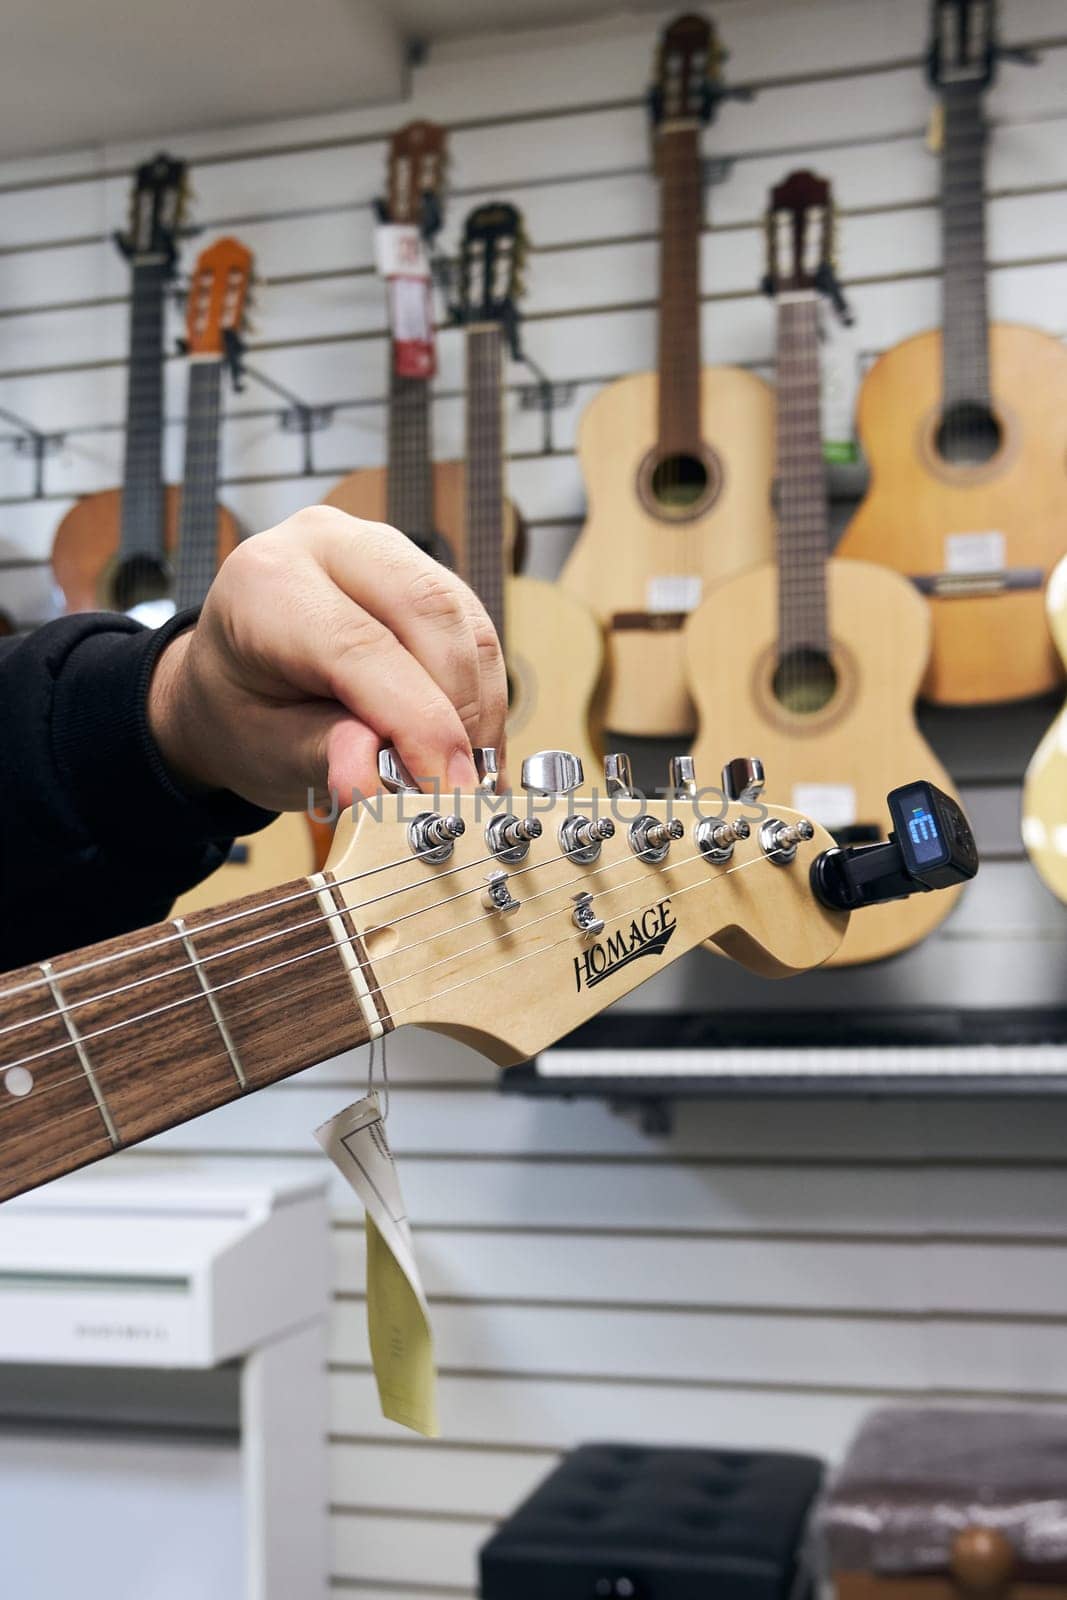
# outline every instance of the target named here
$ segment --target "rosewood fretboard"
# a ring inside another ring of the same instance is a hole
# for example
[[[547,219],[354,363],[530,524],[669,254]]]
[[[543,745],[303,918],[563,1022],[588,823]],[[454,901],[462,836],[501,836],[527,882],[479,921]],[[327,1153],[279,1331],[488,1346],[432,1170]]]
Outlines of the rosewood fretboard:
[[[503,644],[506,516],[504,486],[504,428],[502,388],[503,332],[499,325],[486,323],[468,327],[466,338],[466,511],[469,582],[485,607]]]
[[[777,427],[776,480],[778,511],[779,616],[779,654],[784,658],[797,651],[827,653],[829,646],[826,586],[826,564],[829,552],[828,511],[821,441],[818,306],[814,290],[779,296],[777,308]]]
[[[351,950],[385,1031],[392,1026],[367,960],[327,873],[318,892],[307,879],[97,945],[0,978],[0,1200],[12,1196],[367,1041],[370,1034],[347,961]]]
[[[698,126],[686,123],[666,125],[660,132],[658,146],[661,192],[661,246],[659,324],[659,448],[661,455],[698,454],[701,440],[700,374],[701,370],[700,312],[700,240],[702,221],[702,185]]]
[[[175,601],[178,611],[202,605],[215,576],[218,561],[217,544],[220,410],[222,359],[211,357],[191,360],[189,372],[185,460],[181,508]]]
[[[425,379],[398,376],[391,365],[388,423],[387,493],[387,519],[391,525],[402,530],[424,549],[431,549],[435,528],[429,382]]]
[[[163,395],[163,353],[165,290],[171,271],[169,260],[163,258],[135,261],[132,271],[129,362],[124,479],[122,502],[120,550],[122,557],[147,556],[162,560],[164,553],[162,450]]]
[[[961,87],[945,94],[941,186],[941,208],[944,276],[943,301],[944,403],[946,407],[963,402],[989,404],[988,327],[984,193],[984,156],[986,131],[981,90]]]

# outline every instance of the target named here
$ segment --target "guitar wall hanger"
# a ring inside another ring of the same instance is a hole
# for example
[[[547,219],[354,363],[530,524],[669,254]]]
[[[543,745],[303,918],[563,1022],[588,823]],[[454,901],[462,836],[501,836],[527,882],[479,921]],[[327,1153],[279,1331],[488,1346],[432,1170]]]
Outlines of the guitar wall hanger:
[[[288,402],[288,406],[277,413],[280,427],[283,432],[300,434],[303,444],[302,477],[316,476],[312,442],[314,434],[328,429],[336,419],[336,408],[332,405],[310,405],[280,382],[259,370],[242,362],[240,369],[242,383],[234,386],[242,388],[244,379],[249,378]]]
[[[32,498],[38,500],[45,498],[44,465],[47,458],[61,448],[65,441],[65,435],[58,433],[47,433],[38,429],[24,418],[4,407],[0,407],[0,419],[13,427],[16,431],[12,442],[15,454],[30,457],[34,465],[34,486]]]

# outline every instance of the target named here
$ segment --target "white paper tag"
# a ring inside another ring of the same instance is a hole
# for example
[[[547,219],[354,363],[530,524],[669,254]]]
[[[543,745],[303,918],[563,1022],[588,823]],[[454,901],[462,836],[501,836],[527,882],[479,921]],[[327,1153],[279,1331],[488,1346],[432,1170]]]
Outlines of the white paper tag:
[[[1002,573],[1006,567],[1006,542],[1004,534],[998,530],[949,534],[944,540],[944,571],[948,573]]]
[[[418,341],[432,344],[433,336],[432,305],[425,281],[415,277],[394,277],[389,280],[390,318],[393,337],[396,342]]]
[[[646,585],[646,610],[651,613],[690,612],[699,605],[702,597],[702,578],[697,575],[664,575],[650,578]]]
[[[381,276],[388,278],[400,276],[430,281],[431,269],[420,230],[413,224],[383,224],[378,225],[375,232],[375,254],[377,270]]]
[[[439,1434],[435,1369],[429,1311],[420,1277],[394,1159],[388,1144],[377,1094],[370,1094],[341,1112],[314,1131],[317,1140],[363,1204],[367,1219],[367,1312],[372,1357],[383,1415],[432,1438]]]
[[[809,783],[793,785],[791,807],[830,830],[854,825],[857,819],[856,793],[853,786],[845,784]]]

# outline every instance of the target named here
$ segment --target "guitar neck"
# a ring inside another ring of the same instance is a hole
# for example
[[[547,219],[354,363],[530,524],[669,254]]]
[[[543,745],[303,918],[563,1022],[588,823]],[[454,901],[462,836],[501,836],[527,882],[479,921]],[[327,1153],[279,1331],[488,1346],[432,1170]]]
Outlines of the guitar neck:
[[[425,548],[431,545],[434,532],[434,506],[429,382],[422,378],[401,377],[391,368],[388,414],[387,520]]]
[[[121,556],[149,555],[162,558],[164,550],[162,452],[163,394],[163,339],[166,284],[170,275],[170,264],[163,260],[137,261],[132,268],[126,438],[120,545]]]
[[[371,994],[376,1033],[391,1028],[374,977],[330,876],[326,873],[145,930],[2,976],[0,995],[0,1200],[56,1177],[369,1040],[370,1030],[358,994]]]
[[[982,405],[989,403],[988,324],[984,190],[984,152],[986,131],[981,90],[961,87],[943,97],[944,121],[941,185],[941,210],[944,276],[943,299],[943,399],[945,407],[967,401]]]
[[[215,575],[217,564],[217,518],[221,383],[222,359],[208,357],[191,360],[189,370],[185,454],[181,508],[175,602],[179,610],[202,605]]]
[[[666,126],[659,135],[658,151],[661,188],[661,274],[659,308],[659,448],[661,455],[698,453],[701,440],[700,374],[701,368],[699,274],[702,190],[698,126],[686,123]]]
[[[782,657],[803,649],[826,654],[829,648],[826,569],[829,550],[828,511],[821,441],[818,306],[814,290],[779,296],[777,304],[777,442],[776,475],[778,500],[779,648]]]
[[[502,382],[503,358],[503,332],[496,323],[469,326],[466,338],[466,511],[469,583],[483,603],[503,643],[506,515],[504,489],[504,428]]]

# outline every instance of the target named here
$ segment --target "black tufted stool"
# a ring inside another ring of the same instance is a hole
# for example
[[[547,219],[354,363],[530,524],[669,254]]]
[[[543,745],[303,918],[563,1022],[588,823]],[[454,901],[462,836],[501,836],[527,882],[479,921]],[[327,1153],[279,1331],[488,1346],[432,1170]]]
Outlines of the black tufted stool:
[[[807,1519],[821,1481],[822,1463],[807,1456],[707,1449],[664,1449],[600,1443],[574,1450],[488,1541],[481,1553],[482,1600],[806,1600],[812,1584],[801,1556]]]

